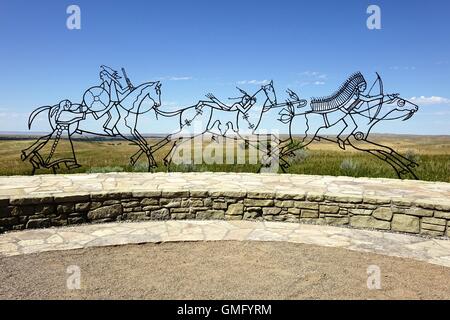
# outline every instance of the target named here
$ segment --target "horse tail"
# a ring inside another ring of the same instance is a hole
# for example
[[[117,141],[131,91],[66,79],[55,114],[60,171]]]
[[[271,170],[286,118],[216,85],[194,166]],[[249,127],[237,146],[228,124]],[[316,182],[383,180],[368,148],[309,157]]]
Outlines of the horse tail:
[[[36,116],[40,113],[46,110],[49,110],[50,113],[51,106],[43,106],[36,109],[30,114],[28,122],[28,129],[31,129],[31,126]]]

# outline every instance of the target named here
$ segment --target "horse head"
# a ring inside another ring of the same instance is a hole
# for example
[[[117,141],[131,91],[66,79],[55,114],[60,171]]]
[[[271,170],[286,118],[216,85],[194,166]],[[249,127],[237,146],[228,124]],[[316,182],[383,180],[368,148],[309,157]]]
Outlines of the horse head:
[[[161,89],[162,83],[159,82],[161,81],[157,81],[156,80],[154,89],[156,94],[156,101],[154,98],[153,100],[155,103],[154,107],[157,108],[161,106]]]
[[[273,84],[273,79],[269,84],[263,85],[262,84],[261,88],[264,92],[265,93],[267,98],[265,106],[264,107],[264,112],[269,110],[273,106],[277,104],[277,100],[275,90]],[[269,105],[267,105],[266,106],[267,102],[269,102]]]
[[[376,113],[371,120],[390,120],[401,119],[404,121],[410,118],[417,112],[419,107],[415,104],[399,96],[399,94],[387,94],[383,96],[382,100],[379,105]]]

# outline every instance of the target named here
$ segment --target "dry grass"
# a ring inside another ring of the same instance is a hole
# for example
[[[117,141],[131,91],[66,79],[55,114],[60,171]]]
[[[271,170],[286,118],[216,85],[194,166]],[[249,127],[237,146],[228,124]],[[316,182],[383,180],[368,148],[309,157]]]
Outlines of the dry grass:
[[[294,159],[287,173],[360,176],[396,178],[396,174],[389,165],[368,154],[349,149],[344,151],[333,143],[321,141],[310,145],[307,150]],[[421,180],[450,182],[450,136],[428,136],[378,135],[374,137],[375,142],[387,145],[402,153],[414,158],[420,165],[416,171]],[[82,167],[71,172],[146,171],[148,170],[143,156],[134,168],[129,163],[129,157],[137,151],[138,147],[126,141],[114,140],[107,141],[75,140],[74,144],[78,160]],[[20,151],[31,144],[34,140],[13,139],[15,140],[0,140],[0,175],[26,175],[31,173],[31,165],[27,162],[20,161]],[[207,164],[203,163],[195,165],[171,165],[169,171],[194,171],[257,172],[259,165],[253,164]],[[168,145],[154,154],[155,159],[160,166],[155,171],[167,171],[162,160],[169,150]],[[50,170],[40,170],[36,173],[50,173]],[[60,169],[60,173],[68,173],[67,169]],[[157,140],[149,139],[149,144],[153,144]]]

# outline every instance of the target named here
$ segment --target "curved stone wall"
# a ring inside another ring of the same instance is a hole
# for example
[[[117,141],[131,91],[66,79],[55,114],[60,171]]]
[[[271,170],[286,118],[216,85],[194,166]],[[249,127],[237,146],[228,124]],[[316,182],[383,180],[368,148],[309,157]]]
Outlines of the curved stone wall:
[[[318,180],[328,179],[344,190],[355,188],[355,182],[365,182],[356,185],[364,191],[361,195],[330,192],[328,183],[327,190],[320,192],[317,186],[305,183],[304,187],[315,190],[306,191],[300,186],[283,189],[273,187],[271,191],[256,185],[240,190],[220,190],[222,185],[205,183],[211,174],[187,174],[145,175],[121,174],[111,175],[92,175],[40,176],[39,185],[48,188],[44,191],[5,195],[5,179],[19,179],[24,191],[27,187],[27,177],[4,177],[0,179],[3,195],[0,194],[0,231],[57,226],[84,223],[128,220],[209,219],[274,221],[352,226],[350,227],[397,231],[435,237],[450,236],[450,204],[445,196],[448,191],[434,191],[439,185],[434,183],[416,182],[405,182],[383,179],[362,179],[323,177],[315,177]],[[430,194],[437,194],[442,199],[425,197],[414,196],[413,191],[399,188],[408,184],[419,183],[430,189]],[[368,187],[373,185],[381,185],[383,190],[391,189],[403,194],[401,197],[389,196],[381,196]],[[108,182],[116,181],[107,190],[99,191],[89,190],[88,186],[92,186],[96,178]],[[254,175],[248,180],[270,178],[274,187],[283,184],[282,178],[274,179],[274,175]],[[76,190],[48,190],[50,182],[59,180],[60,185],[68,185]],[[197,181],[199,185],[177,185],[176,181],[180,176],[187,181]],[[218,174],[217,181],[233,181],[233,175]],[[34,177],[30,177],[28,188],[39,190]],[[170,180],[167,185],[158,184],[154,176]],[[301,180],[303,176],[286,175],[291,184],[297,179]],[[125,188],[119,182],[129,180],[129,187]],[[151,188],[149,180],[154,180],[155,184]],[[405,190],[409,192],[409,198],[404,196]],[[137,183],[138,177],[142,178],[142,183]],[[441,184],[450,190],[449,184]]]

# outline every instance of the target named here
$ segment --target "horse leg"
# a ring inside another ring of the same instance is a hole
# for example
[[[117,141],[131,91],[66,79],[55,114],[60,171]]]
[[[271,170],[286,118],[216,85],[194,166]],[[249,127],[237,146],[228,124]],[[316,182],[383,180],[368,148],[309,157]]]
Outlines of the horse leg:
[[[135,136],[140,140],[145,149],[147,157],[148,157],[149,163],[152,167],[155,167],[156,165],[156,161],[155,161],[153,156],[152,151],[148,145],[147,141],[145,139],[136,128],[134,131]]]
[[[401,169],[401,173],[405,174],[410,173],[415,179],[419,179],[417,176],[412,169],[414,167],[419,165],[411,160],[403,156],[390,147],[386,146],[364,139],[365,143],[374,147],[378,152],[382,154],[391,161],[397,164]]]
[[[369,140],[365,139],[365,141],[369,143],[378,147],[383,150],[387,153],[394,158],[395,158],[404,165],[410,168],[412,168],[418,166],[418,164],[395,151],[395,150],[387,146],[381,145]]]
[[[364,151],[369,153],[389,164],[395,171],[398,177],[402,179],[402,174],[406,174],[410,173],[416,180],[417,177],[408,166],[394,157],[384,150],[376,148],[380,146],[376,144],[375,145],[368,141],[364,140],[357,140],[361,145],[356,145],[353,141],[349,139],[347,143],[355,149],[360,151]]]
[[[168,169],[173,160],[173,156],[178,148],[180,144],[184,143],[185,142],[182,137],[179,137],[173,144],[169,151],[163,159],[164,164],[167,168]],[[191,140],[190,138],[189,141]]]

